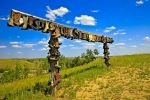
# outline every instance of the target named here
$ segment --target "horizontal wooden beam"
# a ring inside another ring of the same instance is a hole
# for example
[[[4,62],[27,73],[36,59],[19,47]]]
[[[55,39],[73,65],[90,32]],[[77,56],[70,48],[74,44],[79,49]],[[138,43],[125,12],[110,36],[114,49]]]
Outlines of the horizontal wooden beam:
[[[113,43],[114,40],[111,38],[106,36],[93,34],[88,32],[83,31],[76,28],[74,28],[64,25],[51,21],[35,16],[29,14],[16,10],[12,9],[8,24],[10,26],[18,26],[22,28],[23,29],[32,29],[40,31],[47,33],[50,33],[56,29],[59,31],[60,31],[60,36],[62,36],[69,39],[77,39],[86,40],[90,42],[94,42],[109,43]]]

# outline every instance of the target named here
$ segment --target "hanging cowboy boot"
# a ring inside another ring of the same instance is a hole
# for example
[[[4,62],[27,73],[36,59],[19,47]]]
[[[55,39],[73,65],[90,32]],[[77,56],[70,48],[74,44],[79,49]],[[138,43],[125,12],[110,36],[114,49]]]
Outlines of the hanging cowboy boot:
[[[45,21],[45,24],[42,32],[47,33],[48,33],[49,29],[49,22],[47,21]]]
[[[104,40],[105,37],[102,35],[101,38],[101,42],[105,43]]]
[[[78,39],[79,35],[78,36],[78,31],[75,27],[72,32],[73,33],[73,37],[74,39]]]
[[[58,49],[62,43],[59,43],[59,42],[58,38],[53,38],[55,39],[51,39],[48,43],[49,43],[49,47],[52,47],[50,48],[54,47]]]
[[[19,13],[12,13],[13,18],[12,16],[14,25],[17,25],[18,26],[22,24],[21,18],[21,14]]]
[[[60,32],[61,36],[64,36],[63,27],[62,25],[59,25]]]
[[[59,38],[60,36],[60,32],[59,28],[56,28],[53,33],[52,31],[51,34],[52,38]]]
[[[23,22],[22,29],[27,29],[28,27],[28,16],[23,16]]]
[[[37,18],[34,22],[35,24],[35,28],[36,30],[40,30],[41,29],[41,25],[42,25],[40,20],[38,19]]]
[[[55,30],[57,26],[54,22],[50,22],[49,25],[49,30],[51,31]]]
[[[82,31],[80,31],[78,32],[79,36],[78,39],[82,39]]]
[[[101,36],[97,36],[97,42],[101,42]]]
[[[29,16],[28,19],[28,24],[29,28],[34,29],[34,25],[33,27],[34,22],[34,18],[31,16]]]
[[[59,66],[58,60],[55,66],[56,70],[57,68],[59,73],[59,68],[60,70],[61,66]]]
[[[69,33],[70,35],[71,40],[73,40],[73,29],[71,28]]]

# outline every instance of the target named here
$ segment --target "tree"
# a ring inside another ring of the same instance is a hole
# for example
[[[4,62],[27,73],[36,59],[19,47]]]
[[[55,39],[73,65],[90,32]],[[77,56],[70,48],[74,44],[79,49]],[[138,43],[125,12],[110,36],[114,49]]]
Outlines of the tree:
[[[95,50],[93,51],[96,58],[97,55],[99,55],[99,53],[97,49],[93,49]]]
[[[87,62],[89,62],[93,60],[94,56],[93,51],[89,49],[87,49],[86,52],[86,56]]]

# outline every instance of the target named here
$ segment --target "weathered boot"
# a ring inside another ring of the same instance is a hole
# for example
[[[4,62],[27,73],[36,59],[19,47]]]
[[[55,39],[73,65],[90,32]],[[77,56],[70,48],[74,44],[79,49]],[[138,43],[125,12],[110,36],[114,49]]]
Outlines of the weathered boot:
[[[28,16],[23,16],[23,22],[22,29],[27,29],[28,27]]]

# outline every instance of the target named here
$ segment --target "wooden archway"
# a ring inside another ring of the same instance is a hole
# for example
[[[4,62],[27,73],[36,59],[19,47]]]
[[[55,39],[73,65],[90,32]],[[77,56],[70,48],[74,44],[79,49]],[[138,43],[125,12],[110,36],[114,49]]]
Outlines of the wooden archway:
[[[11,12],[10,17],[8,22],[8,26],[19,26],[23,30],[31,29],[41,31],[44,33],[49,33],[50,37],[50,39],[48,43],[49,45],[48,61],[50,65],[51,69],[51,80],[49,84],[51,88],[52,86],[54,91],[55,89],[55,87],[60,83],[61,77],[59,73],[61,67],[58,64],[59,59],[60,55],[59,48],[61,44],[59,41],[59,37],[62,36],[68,39],[72,39],[70,40],[76,39],[85,40],[89,42],[99,42],[103,43],[104,55],[105,63],[108,67],[110,65],[109,60],[109,50],[108,43],[113,43],[113,39],[109,37],[101,35],[102,36],[91,34],[91,33],[79,30],[77,28],[73,28],[60,24],[44,19],[38,17],[25,13],[18,11],[13,9]]]

